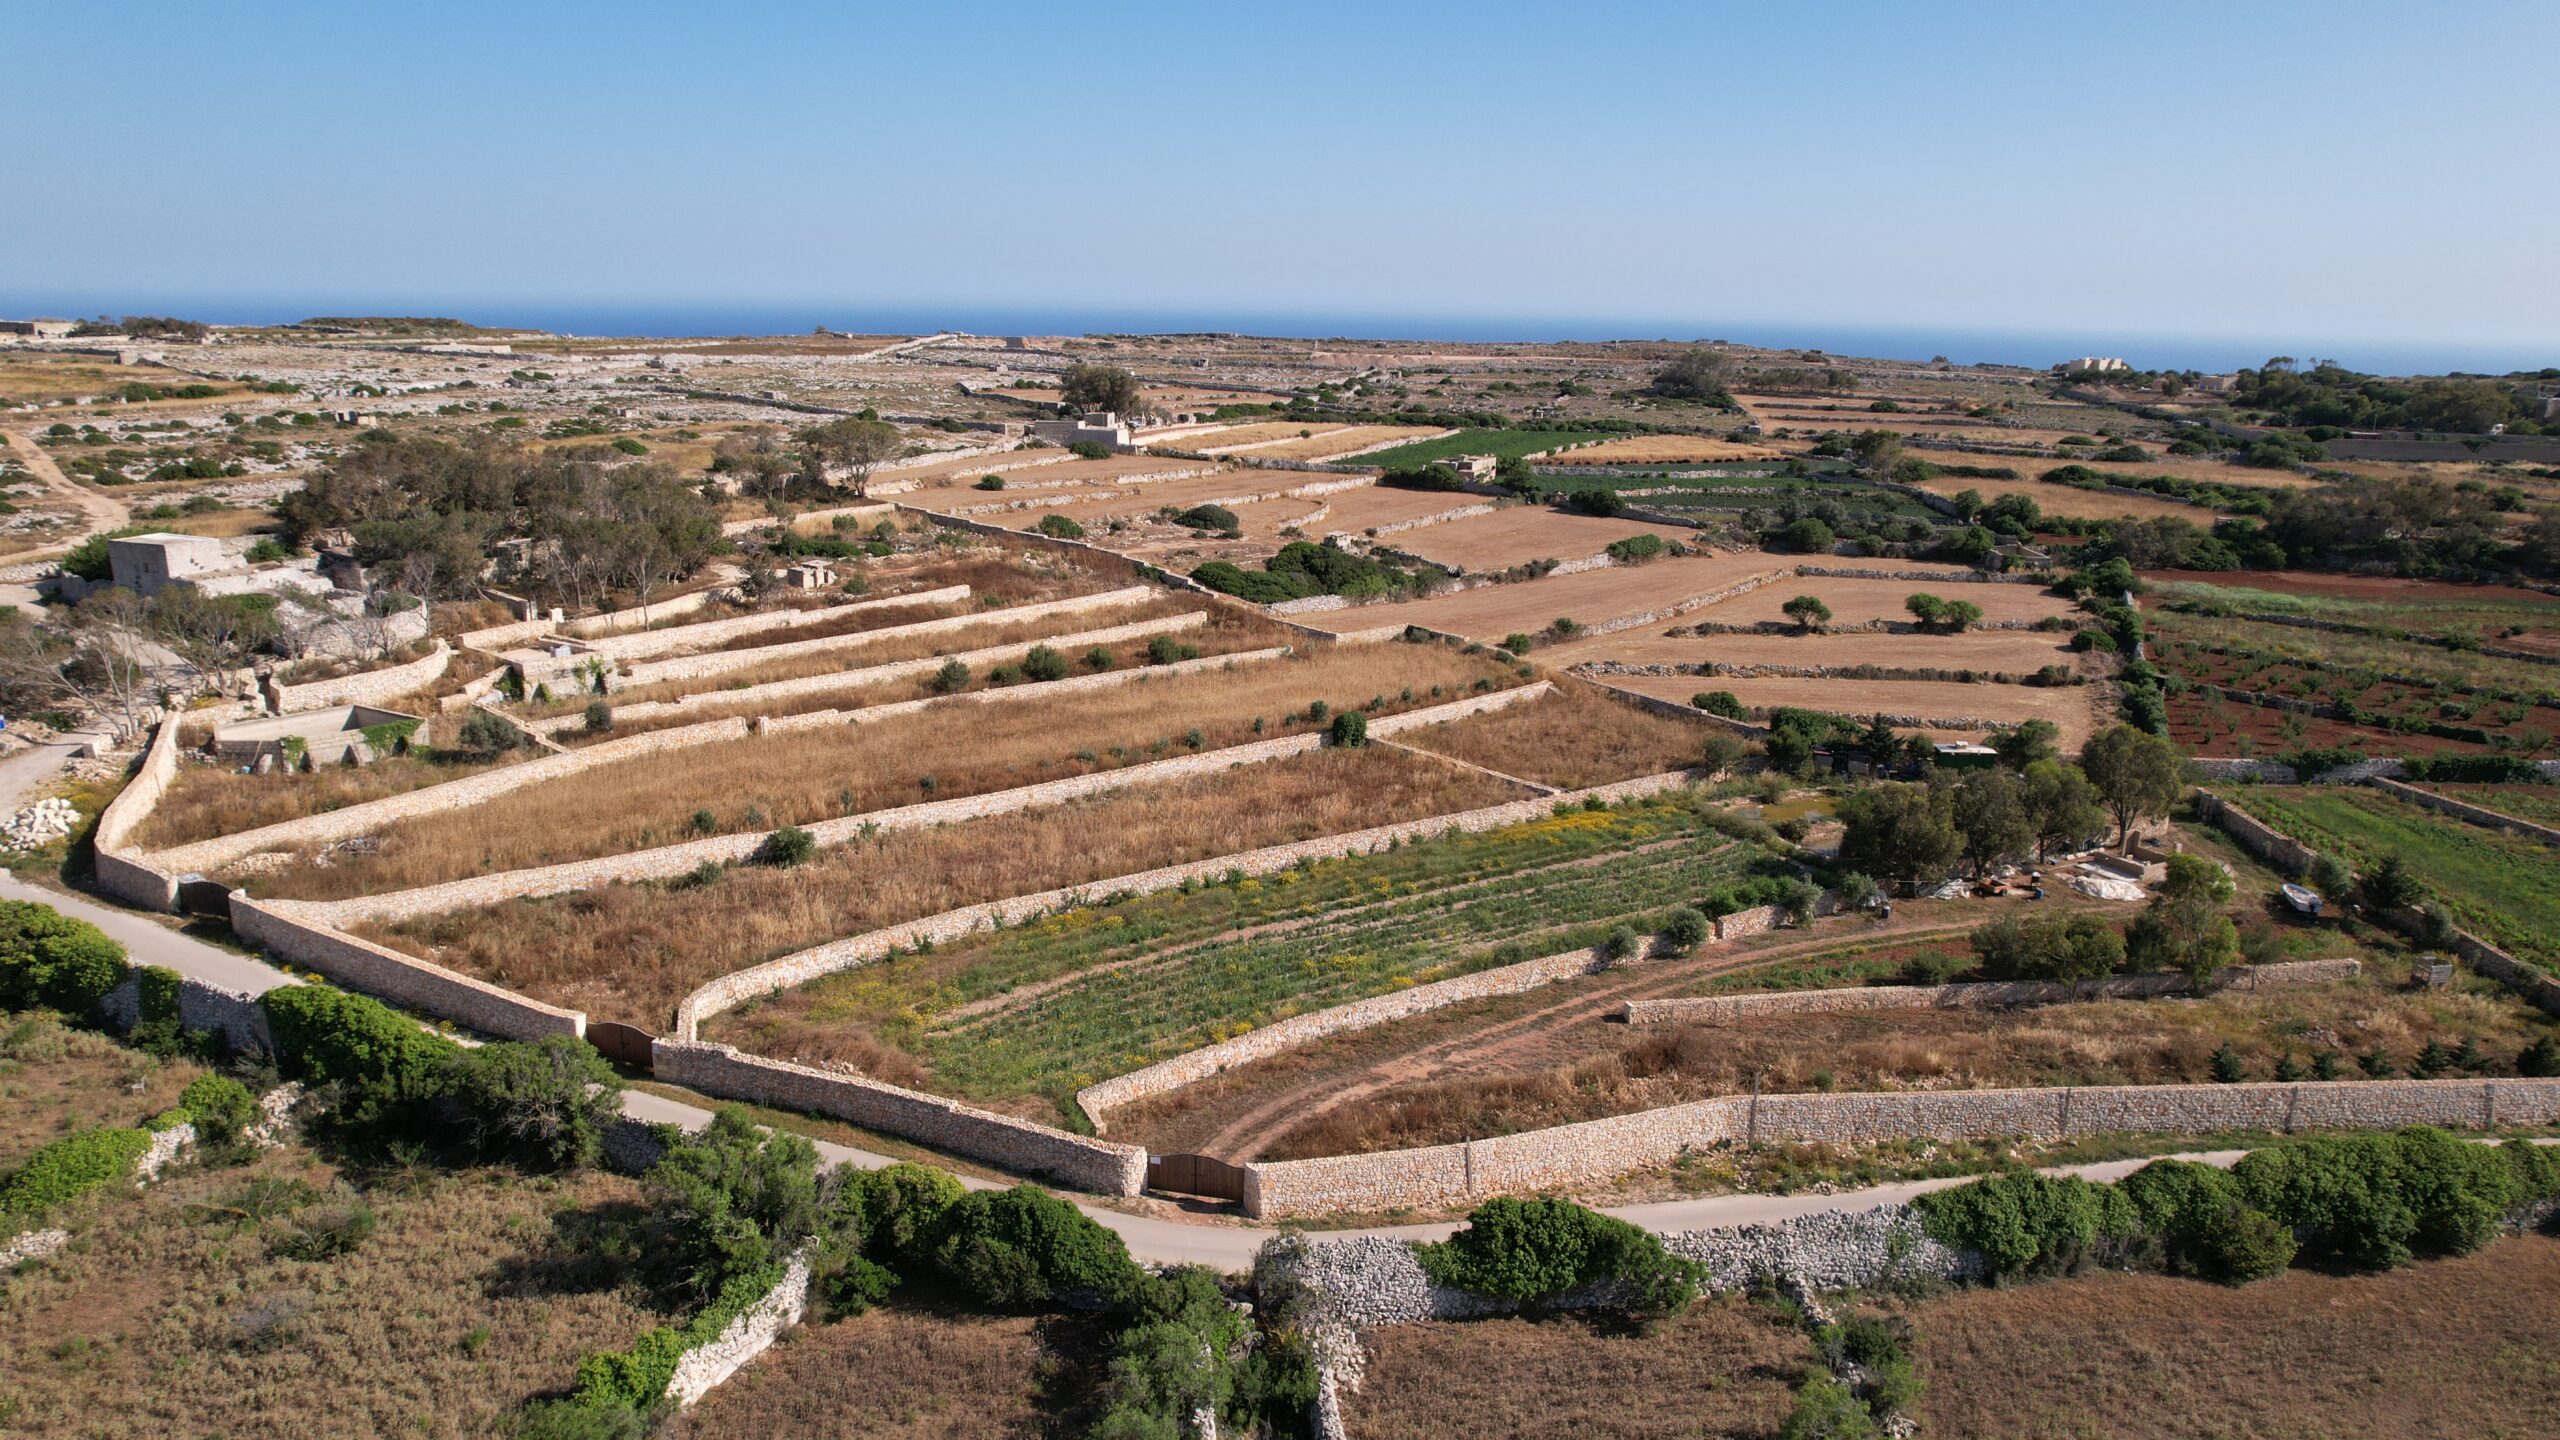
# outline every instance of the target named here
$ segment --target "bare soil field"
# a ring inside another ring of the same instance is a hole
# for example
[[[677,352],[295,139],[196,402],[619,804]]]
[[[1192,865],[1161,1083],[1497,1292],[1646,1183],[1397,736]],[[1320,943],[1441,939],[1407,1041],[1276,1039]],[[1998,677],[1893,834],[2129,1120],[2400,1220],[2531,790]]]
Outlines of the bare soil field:
[[[631,759],[502,795],[484,804],[393,823],[374,834],[369,850],[259,876],[260,894],[309,899],[341,898],[632,851],[708,835],[769,830],[932,800],[951,799],[1325,728],[1307,712],[1312,702],[1385,716],[1462,696],[1480,679],[1499,686],[1510,674],[1442,647],[1329,647],[1252,666],[1142,681],[1062,699],[1048,699],[1028,685],[1012,700],[953,711],[935,709],[864,724],[759,736]]]
[[[1969,669],[1987,672],[2029,675],[2049,664],[2074,665],[2084,660],[2053,634],[2035,631],[1973,630],[1951,635],[1894,634],[1744,634],[1666,635],[1639,629],[1562,644],[1536,652],[1541,662],[1562,667],[1595,660],[1640,664],[1692,665],[1710,662],[1737,665],[1839,666],[1878,665],[1905,668]]]
[[[2223,1440],[2468,1440],[2545,1435],[2560,1412],[2560,1343],[2549,1320],[2560,1299],[2560,1238],[2524,1235],[2461,1259],[2424,1262],[2378,1275],[2334,1275],[2296,1269],[2238,1289],[2159,1276],[2114,1274],[1960,1294],[1906,1309],[1916,1331],[1915,1355],[1926,1386],[1915,1407],[1928,1435],[1954,1440],[2186,1440],[2207,1435]]]
[[[1375,745],[1357,750],[1327,750],[1207,777],[1101,796],[1039,811],[888,835],[826,850],[799,869],[736,866],[704,886],[616,885],[574,895],[423,918],[371,937],[546,1000],[661,1026],[683,994],[722,974],[814,944],[988,900],[1081,884],[1187,861],[1519,799],[1517,788],[1432,759]]]
[[[1041,1440],[1052,1432],[1041,1376],[1061,1363],[1045,1342],[1051,1332],[1084,1330],[1076,1322],[938,1311],[903,1303],[849,1318],[799,1327],[661,1432],[671,1440],[980,1440]]]
[[[1370,530],[1490,502],[1487,497],[1456,493],[1418,491],[1375,484],[1314,497],[1314,503],[1328,507],[1328,514],[1307,528],[1324,533],[1364,534]],[[1433,527],[1423,527],[1417,531],[1397,532],[1382,538],[1399,547]]]
[[[2209,528],[2214,514],[2210,509],[2152,496],[2128,496],[2089,491],[2027,478],[2017,481],[1945,477],[1929,480],[1923,488],[1950,497],[1970,489],[1990,501],[2011,493],[2029,497],[2047,514],[2079,518],[2130,517],[2144,519],[2167,516]]]
[[[1922,681],[1880,681],[1783,677],[1611,676],[1607,683],[1642,694],[1687,704],[1700,691],[1727,690],[1754,712],[1772,707],[1796,707],[1859,716],[1881,713],[1934,719],[1979,719],[2011,726],[2030,718],[2044,718],[2060,728],[2063,748],[2073,750],[2109,722],[2100,686],[2049,688],[2005,684]],[[1924,727],[1937,737],[1988,741],[1987,732]]]
[[[1304,623],[1338,633],[1415,623],[1495,644],[1511,633],[1537,633],[1559,618],[1570,618],[1586,628],[1624,617],[1664,610],[1781,566],[1781,559],[1757,552],[1726,553],[1668,558],[1638,566],[1617,566],[1517,583],[1491,585],[1428,599],[1361,606],[1299,617]]]
[[[670,1317],[624,1286],[625,1272],[583,1240],[604,1217],[638,1203],[635,1181],[594,1171],[554,1180],[498,1171],[416,1172],[420,1179],[361,1192],[380,1220],[360,1249],[320,1262],[286,1258],[269,1247],[297,1222],[355,1197],[338,1171],[299,1148],[269,1153],[247,1169],[184,1169],[146,1190],[112,1187],[85,1203],[80,1242],[10,1281],[9,1304],[0,1313],[0,1364],[9,1376],[9,1428],[17,1433],[130,1440],[180,1435],[254,1435],[299,1440],[397,1434],[453,1439],[508,1435],[517,1406],[568,1384],[583,1354],[622,1347]],[[307,1197],[262,1223],[243,1214],[250,1183],[308,1187]]]
[[[1612,544],[1639,534],[1655,534],[1667,543],[1686,536],[1682,527],[1577,515],[1540,505],[1511,505],[1489,513],[1391,535],[1385,543],[1461,573],[1494,572],[1540,560],[1572,561],[1600,555]]]
[[[1551,694],[1494,713],[1446,723],[1401,736],[1397,742],[1558,789],[1579,789],[1697,764],[1708,732],[1707,724],[1670,718],[1617,700],[1588,685],[1565,678]]]
[[[1345,1429],[1362,1440],[1439,1440],[1458,1433],[1528,1440],[1670,1440],[1701,1436],[1774,1436],[1785,1419],[1811,1353],[1803,1335],[1778,1313],[1735,1299],[1703,1302],[1648,1336],[1603,1329],[1581,1318],[1500,1319],[1391,1326],[1367,1336],[1372,1353],[1360,1391],[1344,1395]]]
[[[2071,613],[2070,603],[2036,585],[1958,581],[1852,579],[1800,575],[1768,584],[1690,615],[1691,621],[1727,624],[1794,623],[1782,610],[1787,601],[1800,593],[1817,596],[1833,611],[1833,625],[1849,625],[1881,620],[1910,624],[1913,620],[1905,602],[1912,594],[1929,593],[1942,599],[1967,601],[1982,609],[1984,621],[2029,621]],[[1870,640],[1891,652],[1903,643],[1904,636],[1870,635]]]
[[[1320,462],[1358,450],[1416,439],[1433,432],[1427,427],[1388,425],[1354,425],[1338,428],[1309,439],[1261,448],[1251,453],[1261,458]],[[1356,455],[1350,463],[1357,463]]]
[[[1644,435],[1612,440],[1571,450],[1539,460],[1538,464],[1558,466],[1606,466],[1728,462],[1784,458],[1785,452],[1772,447],[1697,436],[1673,435]]]
[[[1294,421],[1272,421],[1241,424],[1184,435],[1163,443],[1171,448],[1197,453],[1235,446],[1310,437],[1322,440],[1352,427],[1334,423]]]
[[[2303,596],[2314,596],[2390,605],[2410,604],[2455,607],[2478,605],[2550,610],[2555,624],[2560,624],[2560,597],[2512,586],[2478,585],[2397,577],[2290,571],[2186,571],[2165,569],[2144,572],[2146,579]]]

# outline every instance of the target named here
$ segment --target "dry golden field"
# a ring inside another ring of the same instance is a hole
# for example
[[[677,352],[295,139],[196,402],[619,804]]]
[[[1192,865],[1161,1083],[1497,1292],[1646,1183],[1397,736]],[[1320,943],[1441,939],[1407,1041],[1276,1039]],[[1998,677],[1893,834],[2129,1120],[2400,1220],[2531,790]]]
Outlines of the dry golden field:
[[[2215,513],[2209,509],[2159,497],[2119,495],[2089,491],[2027,478],[2016,480],[1974,479],[1948,476],[1928,481],[1923,488],[1949,497],[1971,489],[1989,501],[2010,493],[2031,497],[2045,513],[2078,518],[2126,516],[2142,519],[2168,516],[2209,528]],[[2135,466],[2131,473],[2154,473]]]
[[[1336,428],[1309,439],[1265,447],[1251,453],[1262,458],[1321,462],[1359,450],[1417,439],[1435,432],[1428,427],[1389,425],[1354,425]],[[1347,463],[1357,463],[1358,457],[1354,456]]]
[[[1674,719],[1612,698],[1588,684],[1565,678],[1551,694],[1493,713],[1445,723],[1399,737],[1397,742],[1557,789],[1577,789],[1693,766],[1700,760],[1709,730],[1706,722]]]
[[[1302,438],[1328,439],[1352,426],[1332,423],[1292,421],[1273,421],[1241,424],[1183,435],[1162,443],[1172,448],[1194,452],[1203,452],[1235,446]],[[1258,449],[1250,453],[1266,453]]]
[[[1300,617],[1305,623],[1340,634],[1391,625],[1418,624],[1494,644],[1513,633],[1538,633],[1558,618],[1570,618],[1585,628],[1628,616],[1654,612],[1721,589],[1747,577],[1782,568],[1788,561],[1750,551],[1662,559],[1640,566],[1617,566],[1517,583],[1492,585],[1428,599],[1361,606]]]
[[[1549,665],[1568,666],[1592,659],[1636,664],[1691,665],[1710,662],[1739,665],[1832,666],[1878,665],[1899,668],[1968,669],[2024,675],[2052,664],[2077,665],[2085,658],[2070,651],[2062,635],[2028,630],[1973,630],[1951,635],[1889,634],[1748,634],[1666,635],[1645,626],[1635,630],[1560,645],[1538,652],[1538,658]]]
[[[1772,447],[1697,436],[1671,435],[1644,435],[1622,438],[1566,451],[1540,460],[1541,464],[1564,466],[1652,465],[1782,459],[1785,452]]]
[[[1731,691],[1747,708],[1796,707],[1857,716],[1881,713],[1939,719],[1977,719],[2013,725],[2034,717],[2049,720],[2060,728],[2065,749],[2074,749],[2110,721],[2107,708],[2108,687],[2095,685],[2055,688],[2003,684],[1920,681],[1883,681],[1781,677],[1631,676],[1607,676],[1609,684],[1629,691],[1685,704],[1700,691]],[[1984,732],[1930,729],[1935,738],[1988,740]],[[1870,636],[1881,642],[1900,637]]]
[[[1495,572],[1539,560],[1577,561],[1601,554],[1613,543],[1640,534],[1655,534],[1667,543],[1681,539],[1687,532],[1680,527],[1577,515],[1538,505],[1513,505],[1480,515],[1386,536],[1387,544],[1461,573]]]
[[[1912,624],[1905,602],[1910,595],[1924,593],[1969,602],[1982,609],[1984,621],[2033,620],[2070,613],[2069,603],[2035,585],[1965,581],[1942,583],[1921,579],[1865,579],[1799,575],[1762,586],[1690,615],[1692,622],[1725,624],[1794,623],[1782,611],[1786,601],[1801,594],[1818,596],[1832,609],[1834,625],[1850,625],[1882,620]],[[1875,636],[1874,641],[1888,647],[1896,643],[1895,637]],[[1892,569],[1914,568],[1895,562]]]

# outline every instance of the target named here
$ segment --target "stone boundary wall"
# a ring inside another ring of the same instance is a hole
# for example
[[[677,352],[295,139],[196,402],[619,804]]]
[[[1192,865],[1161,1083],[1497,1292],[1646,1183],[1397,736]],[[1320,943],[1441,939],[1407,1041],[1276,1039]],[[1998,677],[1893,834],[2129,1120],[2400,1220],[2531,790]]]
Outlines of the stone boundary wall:
[[[1575,665],[1567,671],[1619,701],[1667,718],[1704,723],[1722,728],[1736,735],[1757,738],[1767,734],[1767,727],[1744,720],[1723,716],[1672,700],[1647,694],[1611,684],[1586,665]]]
[[[2551,845],[2560,845],[2560,830],[2528,821],[2448,796],[2375,775],[2362,783],[2393,797],[2450,815],[2475,825],[2501,830]]]
[[[1012,657],[1038,643],[1063,651],[1071,647],[1114,643],[1197,629],[1207,624],[1208,612],[1196,611],[1035,640],[778,681],[736,689],[702,691],[665,701],[647,701],[614,708],[616,723],[652,719],[718,705],[756,704],[843,689],[861,688],[930,673],[952,660],[973,666]],[[1178,666],[1198,665],[1197,661],[1039,683],[1039,694],[1051,693],[1051,687],[1101,679],[1124,680],[1133,675],[1179,673]],[[518,724],[528,732],[547,736],[585,725],[582,715],[568,714]],[[873,719],[922,702],[913,701],[863,708],[856,712]],[[1022,691],[968,691],[932,700],[980,699]],[[1216,660],[1238,658],[1231,655],[1205,658]],[[768,725],[789,717],[770,717]]]
[[[163,860],[156,864],[130,844],[133,833],[149,818],[177,775],[179,720],[173,716],[162,718],[131,780],[100,814],[93,832],[95,876],[100,890],[125,903],[161,911],[174,911],[177,903],[177,875],[190,867]]]
[[[271,1053],[273,1045],[264,1008],[258,995],[224,988],[192,976],[181,975],[177,987],[178,1022],[189,1033],[219,1033],[229,1053]],[[129,1033],[141,1020],[139,975],[111,990],[100,1002],[100,1013],[118,1029]],[[137,972],[145,966],[137,960],[132,966]]]
[[[1155,597],[1153,587],[1136,586],[1022,606],[978,611],[938,619],[765,646],[676,657],[633,665],[626,674],[608,674],[608,685],[613,691],[668,681],[693,681],[778,660],[862,646],[886,639],[903,639],[947,633],[990,623],[1071,615],[1138,604]]]
[[[827,1071],[739,1053],[733,1047],[660,1039],[653,1046],[652,1071],[658,1079],[715,1096],[830,1116],[1009,1170],[1044,1175],[1075,1188],[1108,1195],[1135,1196],[1144,1189],[1147,1153],[1143,1148],[1096,1140],[849,1073]]]
[[[582,617],[572,617],[555,624],[543,615],[460,634],[457,641],[461,649],[495,652],[550,633],[584,637],[610,632],[703,608],[726,588],[716,583],[640,607]]]
[[[2255,856],[2286,876],[2300,876],[2309,870],[2317,852],[2257,819],[2213,791],[2199,790],[2196,796],[2197,809],[2208,819]]]
[[[1384,440],[1327,456],[1320,462],[1303,462],[1312,463],[1338,464],[1349,459],[1407,445],[1449,438],[1461,433],[1457,428],[1444,428],[1413,436],[1390,437]]]
[[[973,593],[969,585],[959,584],[905,594],[878,597],[837,605],[799,609],[774,609],[726,619],[597,637],[584,642],[592,651],[614,661],[633,661],[770,631],[826,623],[839,618],[886,609],[968,601]]]
[[[339,901],[305,902],[305,913],[334,926],[382,923],[601,885],[683,875],[703,864],[729,865],[749,861],[768,839],[768,832],[754,831],[709,837],[665,846],[500,873]],[[926,828],[1059,805],[1075,799],[1283,759],[1323,748],[1324,735],[1312,732],[1141,763],[1017,787],[841,817],[802,827],[823,847],[872,834]],[[1499,708],[1477,697],[1377,721],[1372,733],[1390,733]],[[765,725],[766,733],[844,723],[848,717],[832,712],[790,718],[807,723],[795,726]]]
[[[2288,785],[2296,783],[2299,778],[2291,765],[2249,757],[2195,757],[2187,761],[2190,777],[2208,780],[2234,782],[2257,782]]]
[[[1862,986],[1626,1002],[1619,1013],[1628,1024],[1712,1024],[1782,1015],[1917,1009],[1990,1009],[2024,1007],[2099,999],[2146,998],[2187,993],[2191,988],[2184,974],[2170,972],[2111,976],[2080,983],[2023,981],[1962,983],[1933,986]],[[2362,973],[2359,960],[2348,958],[2234,967],[2221,989],[2248,991],[2351,980]]]
[[[1103,1116],[1111,1110],[1195,1084],[1229,1068],[1302,1047],[1332,1034],[1372,1028],[1452,1005],[1520,993],[1612,967],[1595,946],[1475,972],[1284,1019],[1235,1038],[1196,1049],[1078,1091],[1077,1102],[1100,1131]],[[1716,919],[1712,944],[1765,932],[1782,920],[1784,909],[1770,905]]]
[[[2420,1123],[2463,1129],[2560,1123],[2560,1079],[2459,1080],[2177,1085],[1722,1097],[1623,1116],[1453,1145],[1246,1166],[1244,1212],[1256,1218],[1407,1208],[1456,1209],[1495,1195],[1567,1189],[1668,1163],[1684,1152],[1724,1143],[1805,1142],[1856,1144],[1917,1136],[1945,1140],[2021,1137],[2048,1140],[2095,1134],[2195,1134],[2226,1130],[2385,1129]]]
[[[1235,874],[1253,876],[1274,873],[1303,861],[1335,858],[1444,834],[1480,832],[1533,820],[1592,797],[1610,801],[1640,798],[1683,786],[1703,777],[1681,770],[1550,797],[1542,797],[1231,854],[963,908],[817,946],[724,976],[696,990],[677,1008],[673,1034],[693,1039],[701,1022],[744,1001],[864,964],[923,942],[944,943],[996,925],[1007,925],[1114,896],[1139,896]]]
[[[411,1009],[507,1039],[532,1040],[555,1034],[584,1036],[586,1015],[542,1003],[497,986],[352,936],[310,916],[312,907],[291,901],[259,901],[235,890],[230,898],[230,923],[240,938],[292,963],[314,971],[349,988],[365,991]]]
[[[799,1323],[805,1314],[810,1287],[813,1246],[804,1244],[788,1261],[783,1276],[765,1296],[731,1320],[716,1339],[682,1354],[662,1394],[685,1410],[771,1346],[782,1332]]]
[[[440,677],[450,664],[454,651],[440,638],[429,655],[401,665],[329,679],[295,684],[272,679],[266,689],[271,709],[279,714],[349,704],[375,705],[410,694]]]
[[[1365,537],[1372,538],[1421,529],[1468,518],[1495,513],[1499,507],[1490,503],[1472,503],[1455,507],[1449,510],[1376,527],[1372,530],[1359,533]],[[1333,532],[1345,535],[1352,532]]]
[[[1979,583],[2027,585],[2039,588],[2049,587],[2052,582],[2049,577],[2033,574],[2015,574],[1974,570],[1957,572],[1919,571],[1807,564],[1797,566],[1795,574],[1805,577],[1890,580],[1920,583]]]
[[[1581,633],[1586,637],[1607,634],[1654,623],[1718,603],[1783,579],[1792,578],[1793,570],[1781,570],[1748,577],[1713,592],[1687,598],[1642,614],[1620,617],[1585,628]]]

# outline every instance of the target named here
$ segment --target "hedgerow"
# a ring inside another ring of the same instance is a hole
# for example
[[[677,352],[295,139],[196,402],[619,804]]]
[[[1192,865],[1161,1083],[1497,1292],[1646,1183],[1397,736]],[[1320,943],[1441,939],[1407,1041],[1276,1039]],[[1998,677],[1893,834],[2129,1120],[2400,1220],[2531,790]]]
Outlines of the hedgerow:
[[[129,970],[125,949],[93,925],[36,902],[0,900],[0,1004],[14,1010],[40,1006],[60,1011],[77,1023],[96,1025],[103,998],[123,983]]]
[[[1701,1272],[1694,1264],[1671,1255],[1656,1237],[1635,1226],[1565,1200],[1497,1198],[1471,1212],[1467,1227],[1441,1242],[1416,1246],[1417,1260],[1434,1281],[1450,1287],[1539,1307],[1581,1292],[1606,1292],[1610,1305],[1642,1318],[1674,1314],[1696,1296]]]
[[[40,1213],[96,1188],[129,1176],[152,1141],[150,1132],[137,1128],[104,1127],[75,1133],[40,1148],[0,1186],[0,1214],[29,1215]]]

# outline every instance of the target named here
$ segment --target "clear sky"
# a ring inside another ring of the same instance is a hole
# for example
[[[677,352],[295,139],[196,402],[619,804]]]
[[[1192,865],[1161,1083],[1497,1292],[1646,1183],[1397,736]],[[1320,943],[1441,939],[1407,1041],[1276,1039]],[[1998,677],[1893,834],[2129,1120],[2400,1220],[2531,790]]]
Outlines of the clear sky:
[[[321,309],[432,310],[496,322],[567,313],[771,312],[850,327],[867,316],[1116,315],[1233,322],[1364,317],[1436,334],[1512,320],[1641,337],[1886,330],[2269,341],[2306,356],[2411,345],[2488,363],[2560,363],[2560,3],[1570,4],[655,4],[45,4],[21,0],[0,21],[0,308],[287,319]]]

